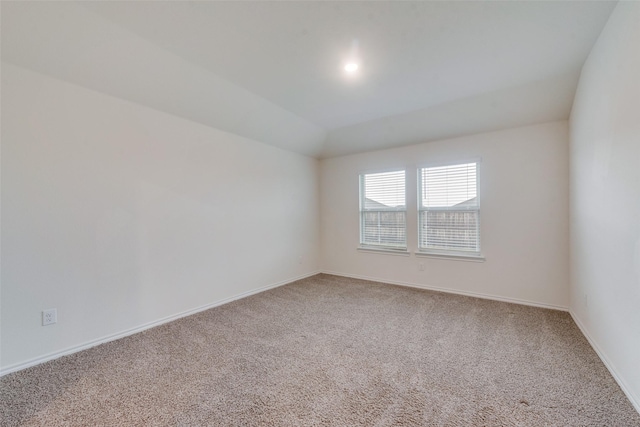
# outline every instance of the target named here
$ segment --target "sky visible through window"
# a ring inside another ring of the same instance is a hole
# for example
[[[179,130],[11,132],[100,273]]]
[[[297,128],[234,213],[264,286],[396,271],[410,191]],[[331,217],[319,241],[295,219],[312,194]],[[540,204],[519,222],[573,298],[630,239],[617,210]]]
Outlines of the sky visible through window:
[[[423,168],[420,170],[422,186],[421,191],[421,202],[423,207],[450,207],[458,205],[468,201],[472,203],[477,202],[477,163],[468,163],[448,166]]]
[[[424,168],[420,169],[422,186],[420,190],[421,196],[421,203],[423,207],[451,207],[469,201],[473,202],[477,195],[477,163],[467,163],[458,165]],[[394,171],[365,175],[365,194],[366,198],[390,207],[405,206],[405,171]]]
[[[405,206],[405,171],[394,171],[390,172],[368,174],[364,176],[365,182],[365,198],[366,198],[390,207]]]

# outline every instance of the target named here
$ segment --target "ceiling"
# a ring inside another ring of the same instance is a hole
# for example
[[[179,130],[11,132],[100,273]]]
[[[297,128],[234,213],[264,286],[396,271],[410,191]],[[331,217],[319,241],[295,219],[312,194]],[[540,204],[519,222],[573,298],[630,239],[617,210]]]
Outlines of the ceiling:
[[[568,118],[582,66],[614,7],[615,2],[484,2],[130,2],[2,2],[2,60],[82,86],[279,147],[315,157],[327,157],[415,143],[461,135]],[[362,65],[356,76],[347,76],[342,68],[347,58],[356,55]]]

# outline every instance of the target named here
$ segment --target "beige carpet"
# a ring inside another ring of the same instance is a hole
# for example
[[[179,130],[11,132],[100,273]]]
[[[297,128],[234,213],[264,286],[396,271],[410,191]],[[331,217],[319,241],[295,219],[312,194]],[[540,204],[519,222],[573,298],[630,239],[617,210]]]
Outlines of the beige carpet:
[[[638,415],[567,313],[331,276],[319,275],[66,357],[0,378],[0,425],[5,426],[136,426],[603,426],[640,426]]]

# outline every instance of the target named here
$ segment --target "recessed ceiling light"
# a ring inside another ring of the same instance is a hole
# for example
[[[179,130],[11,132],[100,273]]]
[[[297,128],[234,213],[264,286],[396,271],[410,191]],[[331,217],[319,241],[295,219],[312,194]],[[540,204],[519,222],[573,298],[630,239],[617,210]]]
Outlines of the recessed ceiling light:
[[[354,62],[349,62],[351,63],[347,63],[344,68],[346,72],[351,73],[353,73],[357,71],[359,67],[359,65],[358,64]]]

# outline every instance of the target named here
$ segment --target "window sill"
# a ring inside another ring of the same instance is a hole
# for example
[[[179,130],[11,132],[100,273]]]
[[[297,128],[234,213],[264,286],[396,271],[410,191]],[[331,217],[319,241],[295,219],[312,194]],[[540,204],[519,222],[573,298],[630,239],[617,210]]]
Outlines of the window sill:
[[[356,251],[372,253],[385,254],[399,256],[410,256],[410,252],[408,250],[404,249],[379,248],[371,247],[367,247],[359,246]]]
[[[428,252],[420,252],[415,252],[416,257],[424,257],[441,259],[452,260],[464,261],[471,262],[485,262],[485,257],[481,255],[469,254],[446,253]]]

